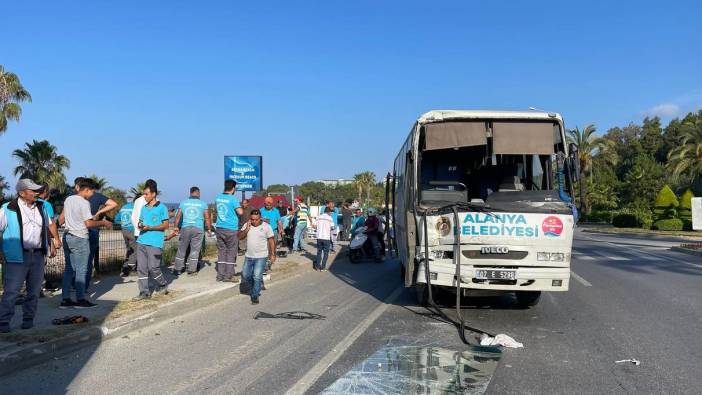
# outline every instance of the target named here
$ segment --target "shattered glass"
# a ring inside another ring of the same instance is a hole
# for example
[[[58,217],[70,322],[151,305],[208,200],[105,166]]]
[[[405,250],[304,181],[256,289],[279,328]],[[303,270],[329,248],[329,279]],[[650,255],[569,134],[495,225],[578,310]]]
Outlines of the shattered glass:
[[[496,347],[472,346],[463,352],[438,347],[388,344],[377,351],[367,359],[353,367],[350,371],[324,390],[323,394],[479,394],[484,393],[501,357],[501,351]]]

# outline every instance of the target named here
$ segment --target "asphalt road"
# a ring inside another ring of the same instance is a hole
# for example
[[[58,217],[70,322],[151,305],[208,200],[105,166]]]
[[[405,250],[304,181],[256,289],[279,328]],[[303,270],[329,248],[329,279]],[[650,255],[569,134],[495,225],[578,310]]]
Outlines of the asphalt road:
[[[0,378],[1,394],[52,393],[227,393],[274,394],[288,391],[318,393],[334,383],[350,369],[388,343],[439,347],[458,351],[470,349],[459,341],[456,328],[414,304],[413,293],[401,289],[396,261],[352,265],[340,258],[326,274],[309,271],[268,288],[257,307],[251,306],[245,296],[223,301],[211,307],[103,344],[7,377]],[[505,349],[486,393],[698,393],[702,385],[699,365],[702,360],[702,288],[702,262],[695,257],[666,250],[674,242],[631,237],[578,233],[575,242],[571,288],[567,293],[545,294],[536,308],[518,309],[512,297],[477,298],[462,312],[470,324],[492,332],[508,334],[524,344],[523,349]],[[256,311],[271,313],[302,311],[326,316],[324,320],[252,319]],[[640,365],[614,363],[630,357],[641,361]],[[392,304],[382,303],[392,297]]]

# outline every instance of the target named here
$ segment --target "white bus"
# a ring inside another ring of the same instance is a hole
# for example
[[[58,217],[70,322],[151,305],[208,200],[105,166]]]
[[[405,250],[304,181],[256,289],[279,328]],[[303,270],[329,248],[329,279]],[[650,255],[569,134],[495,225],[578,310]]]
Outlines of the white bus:
[[[567,146],[562,116],[548,112],[469,111],[428,111],[416,121],[395,160],[388,200],[392,199],[391,217],[395,236],[390,245],[395,246],[406,287],[416,287],[419,303],[426,304],[429,282],[432,291],[459,292],[461,296],[478,296],[506,292],[515,292],[518,303],[528,307],[537,304],[542,291],[568,291],[572,240],[576,213],[572,202],[574,181],[577,174],[576,146]]]

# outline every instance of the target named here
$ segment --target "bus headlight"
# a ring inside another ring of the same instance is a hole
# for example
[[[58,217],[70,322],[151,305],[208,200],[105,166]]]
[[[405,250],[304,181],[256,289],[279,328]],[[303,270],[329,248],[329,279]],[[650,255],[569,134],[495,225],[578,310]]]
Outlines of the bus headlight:
[[[565,255],[566,254],[562,253],[537,252],[537,261],[542,261],[563,262],[565,259]]]

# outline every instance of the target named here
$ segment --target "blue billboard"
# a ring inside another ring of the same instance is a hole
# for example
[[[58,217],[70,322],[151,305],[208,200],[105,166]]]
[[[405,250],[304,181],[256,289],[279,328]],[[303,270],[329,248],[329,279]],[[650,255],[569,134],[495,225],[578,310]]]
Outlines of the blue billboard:
[[[231,179],[237,181],[237,191],[258,191],[262,190],[262,156],[224,156],[224,172],[225,180]]]

